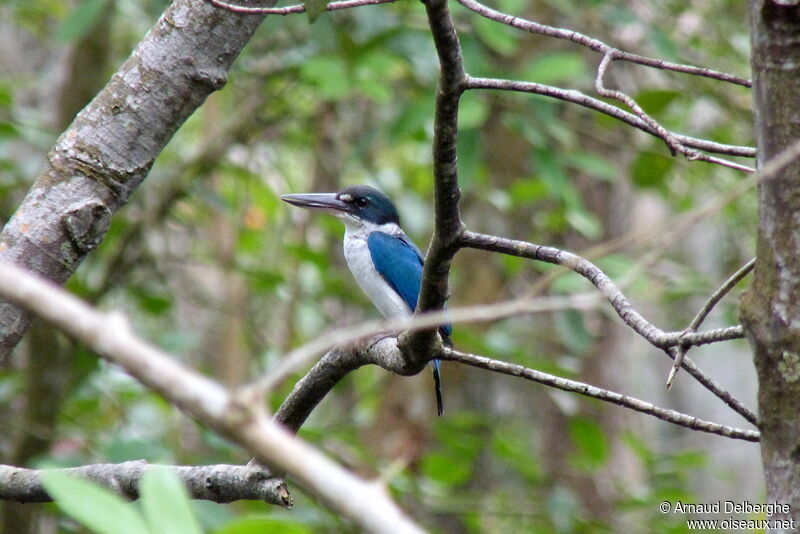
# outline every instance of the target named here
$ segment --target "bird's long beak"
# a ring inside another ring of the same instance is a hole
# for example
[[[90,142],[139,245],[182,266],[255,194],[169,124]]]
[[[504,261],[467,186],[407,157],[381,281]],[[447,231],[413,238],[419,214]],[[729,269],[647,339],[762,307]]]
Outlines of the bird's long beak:
[[[282,200],[290,204],[303,208],[328,212],[337,215],[348,212],[350,208],[348,204],[338,198],[337,193],[308,193],[306,194],[289,194],[280,196]]]

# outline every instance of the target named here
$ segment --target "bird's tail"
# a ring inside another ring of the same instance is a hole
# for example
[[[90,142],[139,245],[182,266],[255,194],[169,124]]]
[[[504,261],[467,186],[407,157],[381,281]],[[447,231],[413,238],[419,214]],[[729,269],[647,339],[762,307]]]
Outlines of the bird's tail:
[[[439,416],[443,416],[443,401],[441,384],[440,371],[440,360],[432,360],[433,368],[433,374],[435,386],[436,399],[437,403],[437,411]]]

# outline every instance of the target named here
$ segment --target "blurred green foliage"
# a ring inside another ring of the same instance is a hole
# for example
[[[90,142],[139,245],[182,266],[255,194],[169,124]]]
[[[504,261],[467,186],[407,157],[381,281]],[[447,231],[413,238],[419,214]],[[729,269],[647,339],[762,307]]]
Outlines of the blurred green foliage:
[[[339,221],[293,210],[277,198],[287,192],[332,191],[346,184],[371,183],[397,200],[407,230],[424,249],[431,230],[431,146],[437,63],[422,5],[402,2],[320,15],[311,26],[306,16],[268,17],[236,64],[228,83],[182,126],[130,203],[114,220],[107,237],[66,286],[102,308],[122,308],[141,335],[227,384],[238,384],[270,368],[290,349],[325,331],[377,316],[344,267]],[[312,415],[300,434],[363,476],[383,476],[400,504],[419,521],[438,532],[682,532],[682,519],[658,513],[661,500],[709,501],[713,481],[729,476],[710,456],[721,438],[685,439],[686,434],[642,416],[510,378],[444,364],[445,416],[436,420],[429,377],[398,378],[374,368],[361,369],[344,380]],[[471,92],[463,97],[459,115],[459,161],[463,216],[471,229],[587,252],[664,329],[682,329],[706,296],[754,252],[755,199],[743,198],[675,237],[664,233],[683,215],[694,211],[743,178],[734,171],[671,157],[663,143],[609,118],[563,102],[530,95]],[[72,381],[62,398],[49,399],[58,417],[45,454],[25,460],[28,465],[72,465],[143,458],[154,463],[247,462],[247,453],[189,420],[127,376],[73,343],[67,369]],[[6,220],[28,188],[60,129],[53,120],[54,91],[70,90],[43,78],[42,67],[57,71],[67,50],[90,33],[106,0],[34,0],[0,5],[4,27],[27,48],[5,61],[0,88],[0,211]],[[636,53],[746,74],[748,63],[745,3],[512,0],[500,0],[497,8],[542,22],[572,28]],[[652,399],[667,365],[640,340],[631,342],[616,319],[600,309],[517,318],[488,325],[455,325],[456,347]],[[606,81],[628,92],[663,124],[680,132],[734,144],[752,144],[748,91],[705,80],[615,62]],[[523,79],[591,92],[599,56],[574,44],[526,34],[491,22],[452,5],[469,74]],[[463,250],[453,263],[451,306],[491,302],[522,294],[568,294],[592,289],[585,280],[550,266]],[[296,506],[290,513],[258,503],[193,503],[200,529],[222,533],[356,531],[292,484]],[[110,76],[156,19],[166,1],[122,0],[113,3],[109,64],[99,66]],[[0,368],[0,413],[19,435],[32,431],[20,408],[28,385],[24,344],[10,368]],[[62,532],[82,532],[50,506],[40,520],[58,523]],[[736,322],[735,297],[720,305],[721,325]],[[81,506],[100,497],[69,486]],[[291,389],[291,380],[268,400],[276,408]],[[151,491],[166,499],[169,481],[161,480]],[[10,456],[14,444],[9,437],[0,450]]]

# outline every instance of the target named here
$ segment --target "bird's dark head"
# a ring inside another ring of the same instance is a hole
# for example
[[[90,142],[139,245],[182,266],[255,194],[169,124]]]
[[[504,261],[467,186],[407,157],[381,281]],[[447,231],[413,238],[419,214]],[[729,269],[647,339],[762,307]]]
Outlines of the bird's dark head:
[[[283,195],[281,199],[293,205],[304,208],[324,211],[353,222],[370,223],[377,225],[392,223],[399,225],[399,215],[393,203],[384,193],[370,186],[357,185],[347,187],[336,193],[316,193]]]

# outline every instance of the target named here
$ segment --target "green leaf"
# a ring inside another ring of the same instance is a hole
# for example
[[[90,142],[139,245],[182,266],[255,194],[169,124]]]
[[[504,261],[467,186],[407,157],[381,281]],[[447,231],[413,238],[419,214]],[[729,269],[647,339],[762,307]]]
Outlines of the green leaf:
[[[491,20],[480,17],[475,17],[472,22],[475,31],[483,43],[496,53],[503,55],[511,55],[518,49],[519,40],[517,36],[509,27],[497,23]]]
[[[147,469],[142,478],[140,486],[140,496],[144,513],[153,534],[203,534],[191,506],[187,490],[178,476],[165,466],[152,466]]]
[[[61,41],[71,41],[79,39],[85,35],[99,19],[109,0],[83,0],[75,7],[61,24],[56,33],[56,38]]]
[[[603,232],[603,227],[601,221],[592,213],[580,207],[576,208],[571,208],[566,210],[566,219],[570,226],[585,237],[594,240],[600,238]]]
[[[168,311],[172,306],[173,302],[169,296],[156,294],[156,292],[143,288],[133,287],[130,292],[144,311],[154,315],[161,315]]]
[[[42,482],[47,492],[64,512],[96,534],[151,534],[142,516],[133,505],[112,492],[94,483],[57,471],[45,471],[42,475]]]
[[[525,71],[524,78],[535,82],[546,84],[552,84],[573,81],[583,78],[587,76],[587,70],[583,58],[580,54],[571,52],[550,52],[539,57],[531,63]]]
[[[282,534],[311,534],[312,530],[306,526],[293,521],[274,518],[268,518],[253,517],[239,519],[227,524],[213,534],[259,534],[275,532],[280,532]]]
[[[591,346],[592,341],[592,337],[586,328],[583,314],[576,310],[565,310],[554,314],[554,326],[559,339],[573,354],[578,355],[585,354]]]
[[[398,71],[400,63],[396,58],[384,53],[375,51],[366,54],[359,58],[355,68],[355,73],[353,81],[355,87],[378,104],[389,105],[395,97],[392,81]]]
[[[672,90],[662,90],[645,90],[641,91],[636,95],[636,99],[640,106],[650,114],[656,114],[664,110],[671,103],[682,94],[680,92]]]
[[[329,0],[305,0],[303,4],[304,5],[309,24],[313,24],[326,9]]]
[[[664,185],[664,178],[674,163],[674,159],[670,157],[657,153],[643,151],[638,154],[631,167],[631,172],[634,183],[640,187],[647,188],[657,188]]]
[[[422,469],[426,476],[433,480],[445,485],[457,485],[466,482],[470,478],[472,469],[469,462],[459,461],[462,459],[443,453],[433,452],[425,456],[422,463]]]
[[[341,58],[330,56],[316,56],[303,63],[300,72],[302,78],[319,89],[319,95],[324,98],[331,100],[336,100],[347,96],[350,89],[349,75],[345,64]]]
[[[459,105],[458,122],[459,129],[473,129],[482,126],[488,117],[489,113],[489,109],[487,104],[481,98],[470,97],[466,98],[462,98]]]
[[[565,155],[565,160],[569,166],[586,174],[590,177],[607,181],[614,181],[619,174],[619,169],[605,158],[586,152],[574,152]]]
[[[586,418],[581,417],[577,417],[570,420],[569,425],[569,433],[571,440],[575,447],[575,450],[571,458],[576,467],[581,467],[590,470],[600,467],[604,464],[608,456],[608,442],[603,428],[596,422]]]

